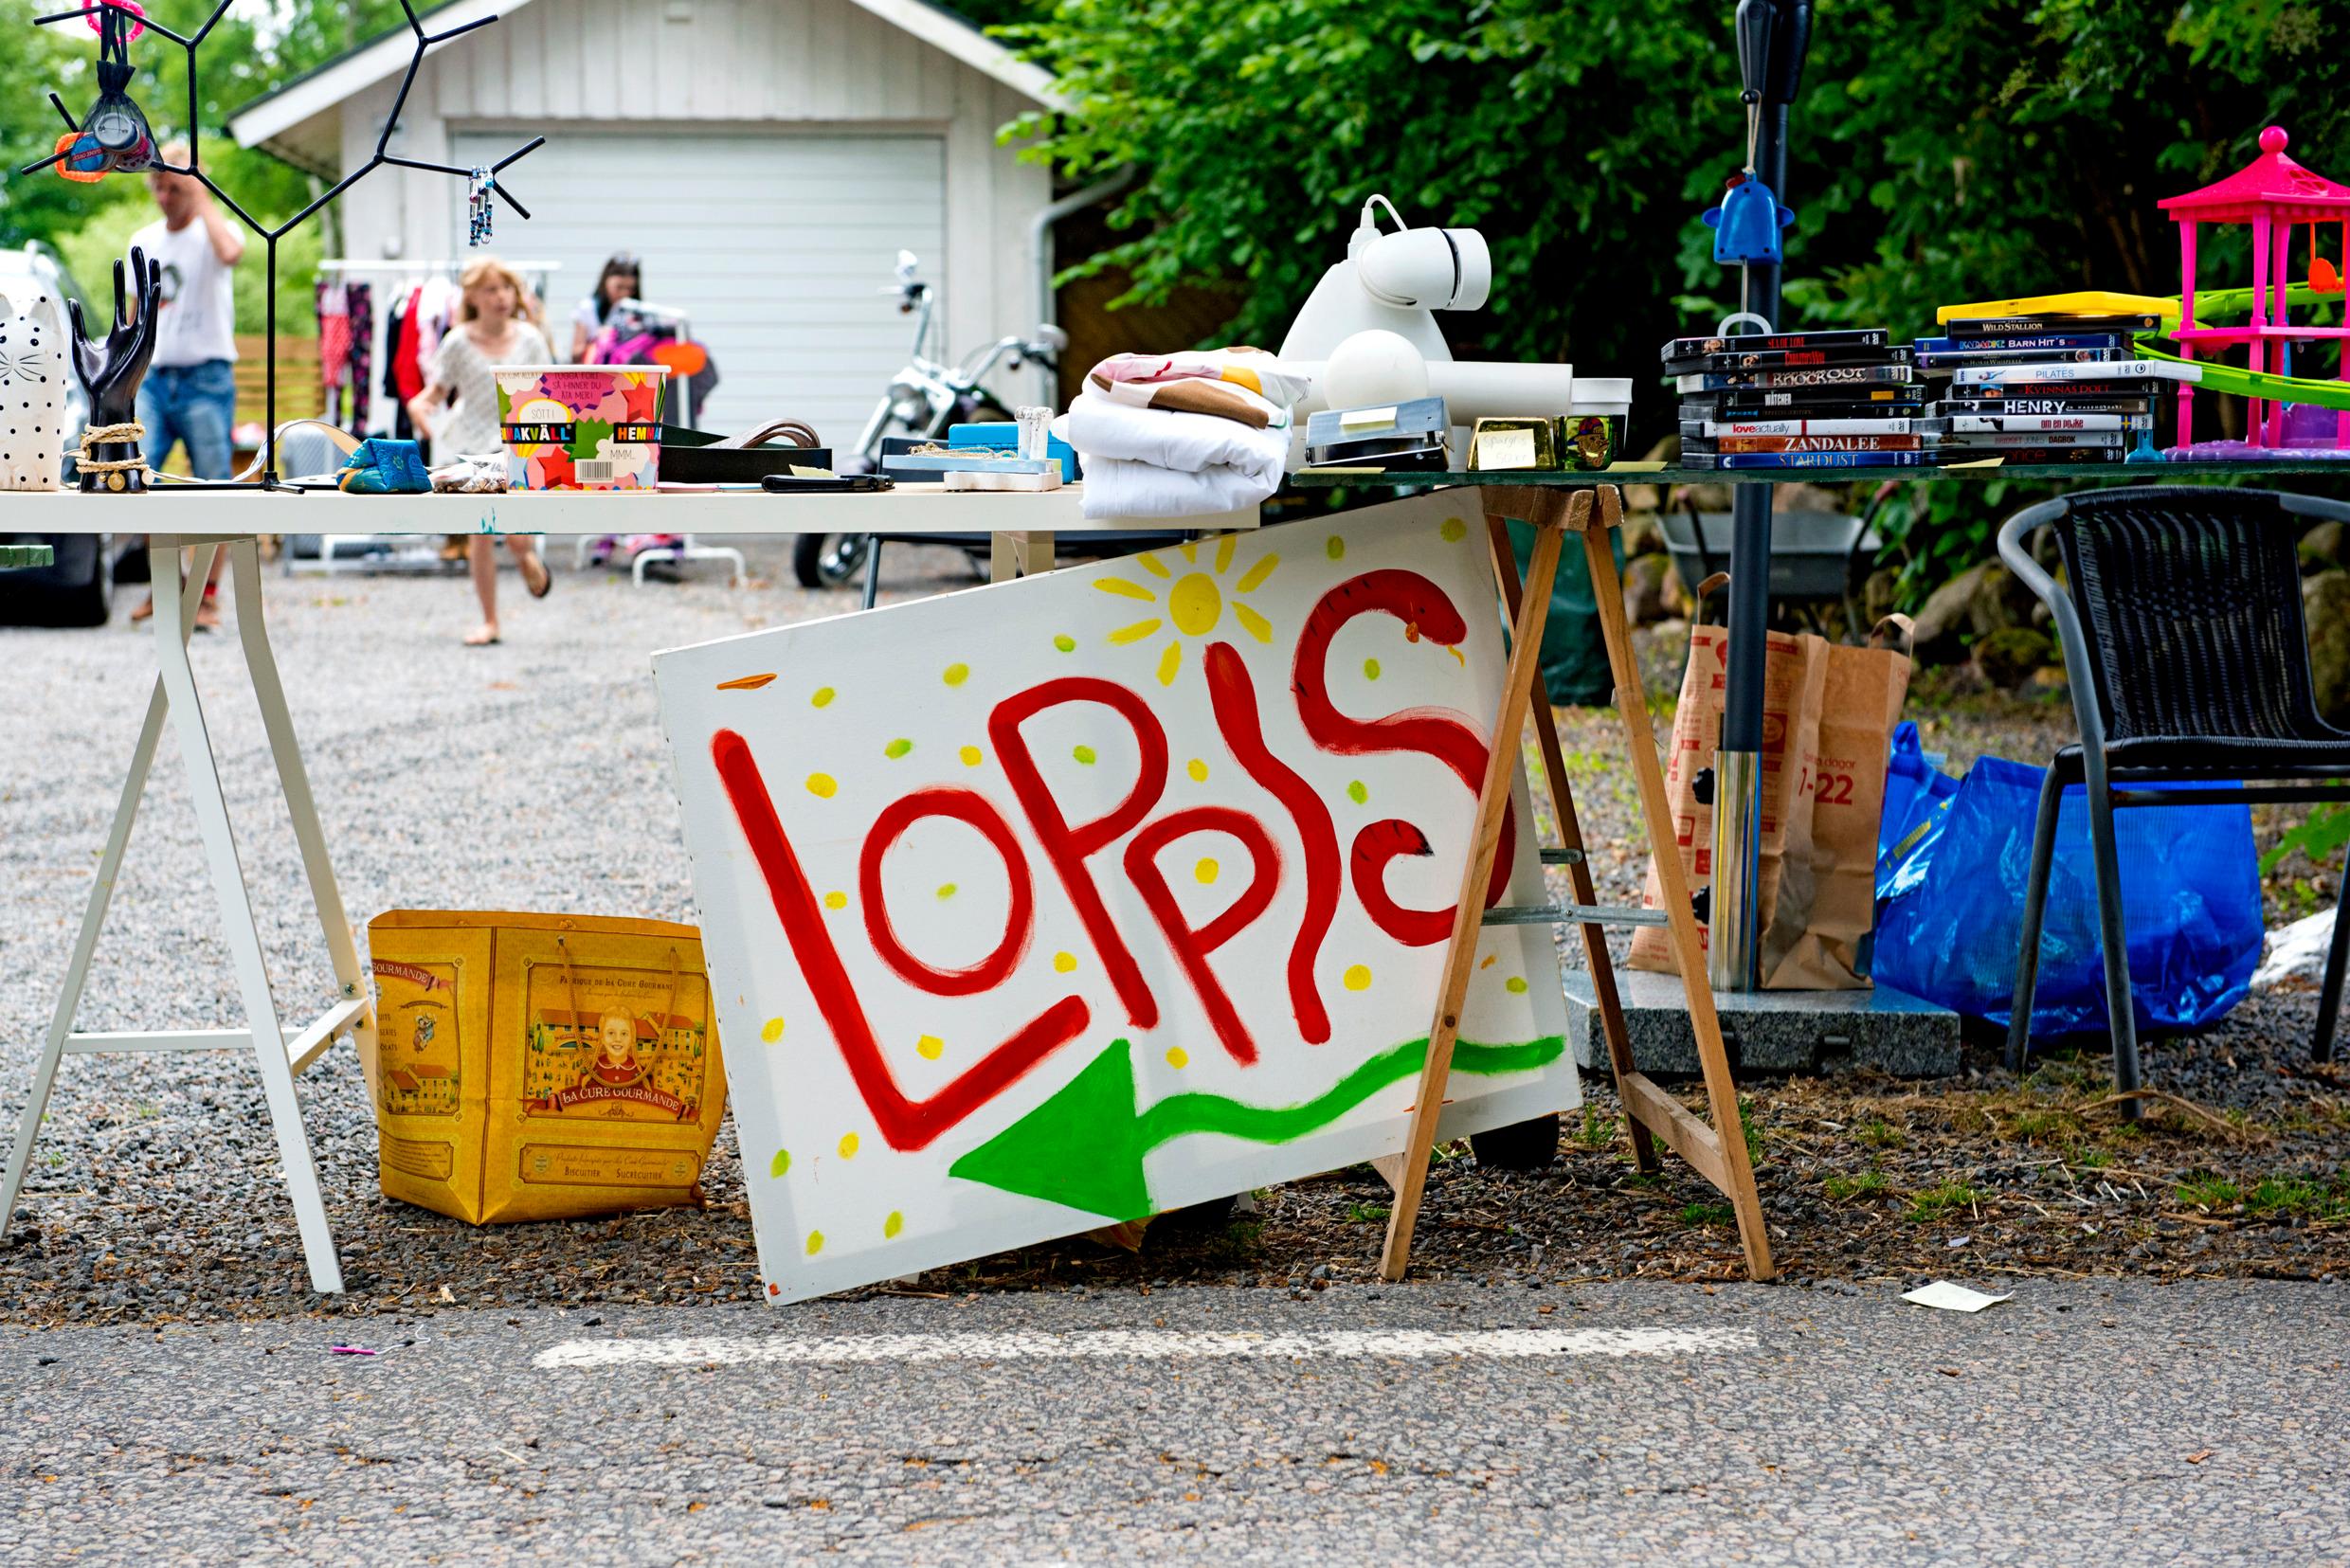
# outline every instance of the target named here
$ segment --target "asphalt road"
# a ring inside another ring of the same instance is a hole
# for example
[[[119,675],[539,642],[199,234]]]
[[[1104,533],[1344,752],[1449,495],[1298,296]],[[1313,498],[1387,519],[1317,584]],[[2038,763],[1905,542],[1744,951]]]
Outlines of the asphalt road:
[[[2017,1298],[1972,1318],[1904,1305],[1889,1292],[1639,1285],[1325,1290],[1305,1297],[1217,1289],[682,1309],[466,1310],[355,1325],[292,1319],[197,1327],[9,1330],[0,1340],[0,1560],[409,1560],[1125,1562],[1177,1556],[1221,1562],[1940,1561],[2320,1563],[2350,1560],[2348,1290],[2320,1286],[2019,1282]],[[681,1355],[678,1364],[591,1364],[621,1355]],[[1262,1333],[1292,1336],[1256,1354],[1231,1353]],[[381,1353],[333,1356],[337,1334]]]

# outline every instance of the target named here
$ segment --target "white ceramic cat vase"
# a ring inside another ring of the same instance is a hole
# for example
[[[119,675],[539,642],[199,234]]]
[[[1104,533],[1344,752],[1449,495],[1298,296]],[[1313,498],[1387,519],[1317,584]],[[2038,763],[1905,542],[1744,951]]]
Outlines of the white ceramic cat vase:
[[[45,293],[35,293],[27,304],[0,297],[0,491],[53,491],[60,487],[63,445],[67,435],[69,371],[64,352],[65,337],[58,301]]]

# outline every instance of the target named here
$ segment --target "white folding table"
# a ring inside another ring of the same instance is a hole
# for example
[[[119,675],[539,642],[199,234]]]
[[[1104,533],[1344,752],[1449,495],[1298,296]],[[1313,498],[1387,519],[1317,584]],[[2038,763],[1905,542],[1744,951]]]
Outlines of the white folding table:
[[[63,1057],[108,1052],[254,1050],[314,1289],[340,1292],[343,1280],[294,1083],[342,1035],[371,1046],[374,1016],[352,926],[346,916],[262,617],[258,536],[297,532],[457,533],[566,535],[648,532],[765,535],[844,532],[991,536],[991,576],[998,582],[1052,568],[1055,534],[1151,528],[1217,532],[1257,527],[1257,509],[1174,519],[1084,519],[1079,486],[1040,494],[939,492],[909,488],[880,493],[782,496],[757,493],[516,493],[500,496],[352,496],[340,493],[169,488],[140,496],[11,494],[7,502],[12,532],[151,534],[157,676],[0,1187],[0,1234],[8,1229]],[[176,733],[246,1018],[245,1027],[109,1033],[76,1033],[73,1022],[166,718]],[[334,1000],[299,1025],[280,1022],[188,653],[192,622],[215,550],[226,550],[240,640],[329,952]],[[181,547],[194,548],[194,569],[182,566]]]

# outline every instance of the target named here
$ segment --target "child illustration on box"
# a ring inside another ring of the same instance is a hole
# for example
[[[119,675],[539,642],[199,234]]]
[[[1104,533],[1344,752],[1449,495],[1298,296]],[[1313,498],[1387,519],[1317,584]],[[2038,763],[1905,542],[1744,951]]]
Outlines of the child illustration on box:
[[[637,1031],[634,1019],[624,1013],[609,1012],[603,1015],[600,1024],[600,1054],[589,1066],[588,1074],[597,1082],[615,1088],[634,1084],[643,1077],[644,1070],[636,1057]]]

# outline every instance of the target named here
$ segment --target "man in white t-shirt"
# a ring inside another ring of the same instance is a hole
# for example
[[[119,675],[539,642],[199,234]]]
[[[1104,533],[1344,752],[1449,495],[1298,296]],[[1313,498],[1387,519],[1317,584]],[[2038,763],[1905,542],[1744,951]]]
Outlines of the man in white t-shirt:
[[[196,178],[153,170],[145,177],[162,218],[135,233],[130,243],[161,265],[161,301],[157,314],[153,358],[137,393],[136,417],[145,429],[142,448],[149,465],[160,469],[177,442],[186,446],[192,474],[198,479],[227,479],[231,470],[231,433],[235,414],[233,270],[244,252],[244,236],[218,207],[209,190]],[[217,552],[194,625],[207,630],[218,624],[215,587],[225,552]],[[161,149],[162,162],[186,168],[190,149],[176,142]],[[140,621],[152,614],[152,598],[132,614]]]

